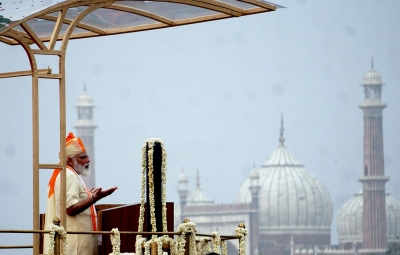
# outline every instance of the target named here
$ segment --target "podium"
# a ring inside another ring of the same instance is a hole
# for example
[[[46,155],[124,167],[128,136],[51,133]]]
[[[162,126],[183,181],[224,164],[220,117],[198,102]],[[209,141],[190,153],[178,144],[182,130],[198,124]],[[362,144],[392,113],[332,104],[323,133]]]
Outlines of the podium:
[[[138,223],[140,208],[140,204],[120,205],[100,204],[96,206],[98,218],[98,231],[110,231],[114,228],[118,228],[119,232],[124,231],[138,232]],[[135,252],[135,247],[136,235],[132,234],[121,234],[120,238],[121,240],[121,245],[120,249],[121,253],[126,252]],[[167,228],[170,233],[174,231],[174,202],[167,202]],[[102,243],[99,255],[109,255],[112,251],[112,246],[110,240],[110,235],[102,235],[101,239]],[[149,231],[146,224],[144,224],[143,232]],[[145,223],[147,214],[145,212],[144,218]],[[157,230],[162,232],[162,229]],[[144,234],[143,237],[147,237]]]

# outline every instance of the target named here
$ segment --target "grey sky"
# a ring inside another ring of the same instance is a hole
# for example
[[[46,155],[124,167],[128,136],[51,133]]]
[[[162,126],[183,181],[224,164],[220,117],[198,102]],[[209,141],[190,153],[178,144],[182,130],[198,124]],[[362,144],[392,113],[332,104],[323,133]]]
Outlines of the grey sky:
[[[363,119],[358,104],[363,101],[363,90],[359,85],[370,68],[373,55],[375,69],[380,73],[385,84],[382,99],[388,106],[384,111],[385,171],[391,179],[386,186],[389,193],[400,202],[400,136],[399,132],[400,96],[400,1],[294,1],[280,0],[275,3],[288,7],[275,12],[180,27],[98,38],[71,41],[68,48],[67,60],[67,131],[72,131],[77,115],[74,106],[85,82],[96,105],[94,119],[97,124],[95,145],[97,185],[106,188],[116,185],[120,188],[102,203],[136,203],[140,197],[140,165],[141,147],[145,139],[154,136],[163,138],[168,154],[168,200],[178,203],[176,189],[178,174],[184,169],[190,180],[190,188],[195,189],[195,171],[199,168],[203,192],[220,204],[233,202],[239,188],[254,164],[258,167],[265,162],[279,143],[280,114],[284,115],[286,144],[298,160],[327,186],[334,202],[335,216],[332,226],[332,243],[337,243],[336,215],[341,206],[361,188],[358,178],[362,173]],[[2,138],[0,144],[1,173],[0,178],[1,229],[32,229],[32,181],[31,87],[30,78],[0,79],[0,109]],[[42,80],[40,84],[41,151],[41,163],[58,163],[58,82]],[[0,44],[0,72],[29,70],[29,62],[22,48]],[[32,243],[30,235],[1,235],[0,245]],[[45,211],[45,196],[47,183],[51,170],[41,170],[41,212]],[[48,58],[39,59],[39,67],[57,69],[57,62]],[[31,251],[6,251],[2,254],[31,254]]]

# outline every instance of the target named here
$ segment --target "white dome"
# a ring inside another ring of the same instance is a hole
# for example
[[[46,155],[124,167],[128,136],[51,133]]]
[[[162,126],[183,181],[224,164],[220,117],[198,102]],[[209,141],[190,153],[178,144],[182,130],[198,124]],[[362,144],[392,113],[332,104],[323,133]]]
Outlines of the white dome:
[[[363,231],[362,233],[363,225],[363,192],[361,189],[357,194],[345,203],[341,208],[338,215],[337,226],[338,233],[339,239],[339,243],[354,243],[352,242],[363,243]],[[388,242],[396,242],[396,237],[400,232],[400,204],[392,197],[388,194],[386,194],[386,214],[387,236]]]
[[[187,204],[185,205],[201,205],[214,204],[214,201],[206,196],[204,192],[202,192],[200,188],[197,188],[197,189],[190,193],[190,194],[187,199]]]
[[[200,179],[199,172],[197,169],[196,180],[197,178],[196,189],[192,192],[191,192],[187,198],[186,206],[187,205],[201,205],[214,204],[214,201],[206,196],[204,192],[200,189]]]
[[[330,194],[324,185],[313,175],[305,169],[303,165],[296,160],[286,146],[280,145],[273,153],[268,161],[259,170],[261,189],[259,195],[260,230],[272,233],[292,233],[297,232],[313,234],[330,234],[330,228],[333,216],[333,205]],[[235,202],[240,203],[247,203],[251,202],[251,194],[249,189],[250,179],[247,179],[241,187],[238,194]]]
[[[78,98],[77,102],[75,106],[77,107],[86,106],[95,106],[93,102],[93,100],[91,96],[85,91],[78,97]]]
[[[364,84],[382,84],[382,81],[381,76],[376,70],[372,69],[367,72],[367,73],[364,77]]]
[[[184,171],[182,169],[182,172],[180,174],[178,178],[178,182],[188,182],[188,179]]]

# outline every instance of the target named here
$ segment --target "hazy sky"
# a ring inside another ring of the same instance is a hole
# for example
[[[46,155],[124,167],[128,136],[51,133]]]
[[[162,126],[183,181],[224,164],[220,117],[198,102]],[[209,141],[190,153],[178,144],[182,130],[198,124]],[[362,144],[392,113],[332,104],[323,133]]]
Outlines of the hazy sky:
[[[117,185],[119,189],[101,203],[134,203],[140,200],[140,166],[141,148],[145,139],[155,136],[163,139],[168,153],[168,200],[179,203],[176,190],[178,174],[184,169],[190,180],[189,185],[192,191],[195,187],[196,168],[200,171],[202,190],[219,204],[233,202],[241,184],[247,177],[254,164],[259,168],[279,145],[280,115],[284,115],[286,145],[300,162],[326,185],[332,196],[335,213],[332,225],[332,243],[337,243],[336,218],[340,207],[362,187],[357,178],[362,175],[363,113],[358,106],[363,100],[362,78],[371,67],[371,57],[385,84],[382,97],[387,106],[383,113],[385,160],[385,170],[390,179],[386,186],[389,193],[400,202],[400,121],[400,25],[400,1],[332,1],[280,0],[275,2],[286,7],[275,12],[179,27],[113,36],[70,41],[66,61],[67,83],[67,131],[75,131],[73,125],[77,119],[75,104],[85,84],[96,105],[94,119],[98,126],[95,132],[95,148],[97,185],[106,188]],[[32,174],[31,77],[0,79],[0,112],[1,120],[0,160],[1,164],[0,187],[0,229],[32,229]],[[58,82],[42,80],[40,84],[40,163],[58,163]],[[0,72],[29,70],[29,61],[21,47],[0,44]],[[31,244],[31,235],[0,235],[0,245]],[[41,213],[45,210],[45,192],[51,170],[41,170]],[[38,68],[50,67],[57,70],[57,61],[49,57],[41,57]],[[1,254],[31,254],[31,251],[10,251]]]

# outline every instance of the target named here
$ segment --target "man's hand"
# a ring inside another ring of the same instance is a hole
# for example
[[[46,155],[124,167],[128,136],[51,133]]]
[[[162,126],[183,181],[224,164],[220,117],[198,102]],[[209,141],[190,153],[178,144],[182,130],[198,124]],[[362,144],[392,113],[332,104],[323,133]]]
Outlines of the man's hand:
[[[95,201],[97,201],[103,198],[112,194],[118,187],[114,187],[106,190],[102,190],[101,186],[100,188],[96,188],[91,190],[92,195]]]
[[[102,188],[92,188],[90,191],[92,196],[90,196],[86,199],[79,202],[71,206],[66,209],[66,212],[69,216],[73,216],[82,212],[88,208],[92,205],[97,201],[107,196],[112,194],[119,187],[114,187],[107,190],[102,190]]]

